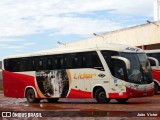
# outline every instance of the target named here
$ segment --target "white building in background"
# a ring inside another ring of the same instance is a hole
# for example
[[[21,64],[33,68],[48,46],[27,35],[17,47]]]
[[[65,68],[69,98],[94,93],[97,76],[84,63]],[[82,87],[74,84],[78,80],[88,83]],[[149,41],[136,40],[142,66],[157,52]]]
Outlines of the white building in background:
[[[154,0],[154,22],[151,22],[147,20],[146,19],[146,23],[144,24],[131,27],[122,29],[109,32],[103,33],[104,34],[94,36],[94,37],[79,41],[71,43],[66,44],[65,46],[71,47],[74,46],[86,46],[90,45],[110,43],[115,44],[122,44],[127,45],[140,47],[140,48],[149,50],[154,49],[160,49],[160,0]],[[64,47],[64,45],[62,45],[59,47]]]
[[[154,3],[154,21],[160,21],[160,0],[155,0]]]
[[[69,43],[65,45],[69,47],[75,46],[79,47],[80,46],[86,46],[90,45],[110,43],[115,44],[122,44],[127,45],[141,47],[139,48],[151,50],[152,49],[160,49],[160,21],[156,21],[158,22],[151,22],[140,25],[135,26],[118,30],[113,31],[104,33],[100,35],[94,36],[91,38],[86,39],[75,42]],[[64,47],[64,45],[61,45],[61,47]]]

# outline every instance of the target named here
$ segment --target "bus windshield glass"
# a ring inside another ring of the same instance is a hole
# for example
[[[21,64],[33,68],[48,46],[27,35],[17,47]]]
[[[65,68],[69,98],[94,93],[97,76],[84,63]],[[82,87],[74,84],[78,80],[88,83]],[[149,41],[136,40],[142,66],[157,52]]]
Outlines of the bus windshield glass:
[[[142,84],[148,84],[152,82],[152,77],[150,65],[148,61],[148,60],[147,56],[143,53],[138,53],[140,54],[134,53],[121,53],[121,56],[127,58],[130,62],[130,68],[131,69],[127,70],[128,81],[133,83]]]

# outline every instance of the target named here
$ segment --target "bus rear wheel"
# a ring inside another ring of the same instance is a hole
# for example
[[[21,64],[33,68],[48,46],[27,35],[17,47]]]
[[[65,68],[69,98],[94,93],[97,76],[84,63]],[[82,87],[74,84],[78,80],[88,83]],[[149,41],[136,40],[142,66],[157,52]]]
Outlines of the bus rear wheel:
[[[103,88],[100,88],[96,90],[95,94],[95,98],[98,103],[107,103],[111,100],[110,99],[106,97],[106,94]]]
[[[54,103],[58,102],[59,98],[49,98],[46,100],[50,103]]]
[[[37,98],[36,99],[35,93],[33,89],[29,89],[28,91],[27,89],[26,95],[27,101],[30,103],[35,103],[40,102],[41,99]]]
[[[127,102],[128,98],[123,98],[121,99],[115,99],[120,103],[126,103],[126,100]]]

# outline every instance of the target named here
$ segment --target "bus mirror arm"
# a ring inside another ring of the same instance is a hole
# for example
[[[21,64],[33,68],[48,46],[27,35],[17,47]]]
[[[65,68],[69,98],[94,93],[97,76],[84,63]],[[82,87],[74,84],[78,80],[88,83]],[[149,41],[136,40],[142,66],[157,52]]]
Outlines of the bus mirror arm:
[[[159,62],[156,58],[152,57],[148,57],[148,59],[153,60],[155,62],[156,66],[156,68],[159,68]]]
[[[112,59],[118,59],[124,62],[126,66],[126,69],[129,70],[130,68],[130,61],[126,58],[118,56],[111,56]]]

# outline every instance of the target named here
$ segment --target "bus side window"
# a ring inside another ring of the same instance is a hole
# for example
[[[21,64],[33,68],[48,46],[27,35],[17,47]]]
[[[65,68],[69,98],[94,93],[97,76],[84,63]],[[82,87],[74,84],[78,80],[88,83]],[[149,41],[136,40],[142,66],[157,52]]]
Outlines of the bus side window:
[[[71,69],[80,68],[80,60],[79,57],[81,57],[76,54],[72,54],[70,55],[71,65]]]
[[[31,58],[23,58],[22,61],[22,65],[23,63],[22,67],[21,65],[22,71],[34,71],[35,69],[35,62],[33,58],[34,57],[29,57]]]
[[[53,68],[53,59],[50,55],[48,58],[47,56],[46,63],[46,69],[48,70],[52,70]]]
[[[156,64],[154,60],[149,59],[149,61],[151,65],[152,66],[156,66]]]
[[[146,56],[151,57],[151,54],[149,53],[146,54],[148,55]]]
[[[38,59],[37,57],[37,61],[36,70],[40,71],[38,70],[44,70],[44,58],[43,57],[39,57]]]
[[[66,67],[65,65],[66,69],[72,69],[72,67],[71,56],[72,55],[68,54],[66,56],[66,65],[67,63]]]
[[[22,61],[22,65],[23,63],[22,69],[23,71],[27,71],[27,68],[26,70],[27,66],[26,63],[27,65],[27,58],[23,58]]]
[[[8,71],[11,71],[11,67],[10,63],[11,65],[10,59],[5,59],[4,62],[4,69]]]
[[[17,72],[18,70],[18,61],[15,59],[11,59],[11,72]]]
[[[23,63],[23,59],[21,58],[20,60],[19,71],[24,71],[24,68],[23,65],[24,67]]]
[[[22,71],[20,70],[21,64],[21,59],[17,59],[16,61],[17,65],[16,68],[16,72]]]
[[[115,73],[113,63],[111,57],[112,56],[119,56],[118,52],[114,51],[109,51],[103,50],[105,51],[101,51],[104,58],[106,62],[106,64],[107,64],[112,75],[114,76]]]
[[[89,64],[91,64],[89,59],[90,53],[91,52],[87,52],[85,53],[81,53],[79,59],[80,57],[80,67],[83,68],[90,68],[91,65]]]
[[[64,56],[63,61],[63,69],[68,69],[69,68],[68,65],[67,60],[68,62],[68,56]]]
[[[3,60],[4,65],[4,69],[8,71],[8,59],[4,59],[6,60]]]
[[[55,69],[63,69],[64,67],[63,60],[63,56],[56,56],[55,59]]]
[[[34,71],[36,71],[36,62],[34,58],[32,58],[31,62],[33,72]]]
[[[147,53],[147,56],[155,58],[159,61],[160,64],[160,53]],[[151,66],[157,66],[154,64],[156,64],[153,60],[149,60],[151,64]]]
[[[6,68],[8,71],[12,72],[13,70],[13,65],[12,67],[13,64],[12,63],[13,59],[10,59],[6,60],[7,65]]]
[[[160,63],[160,53],[151,53],[151,57],[152,57],[156,58]]]
[[[101,69],[103,68],[102,64],[98,55],[96,52],[92,52],[91,55],[91,66],[92,68]]]

